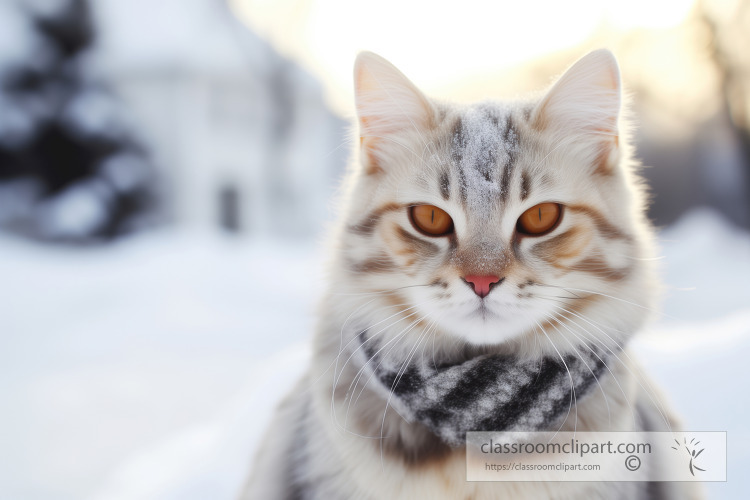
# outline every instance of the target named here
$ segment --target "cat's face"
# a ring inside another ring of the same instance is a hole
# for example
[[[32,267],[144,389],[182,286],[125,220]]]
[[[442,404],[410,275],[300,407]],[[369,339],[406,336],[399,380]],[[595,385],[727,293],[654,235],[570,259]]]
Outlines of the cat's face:
[[[358,113],[360,121],[360,164],[351,196],[347,227],[342,243],[348,276],[362,292],[385,292],[381,301],[388,301],[431,330],[443,341],[460,340],[473,344],[497,344],[512,340],[542,346],[543,350],[567,350],[601,332],[631,331],[643,321],[649,300],[649,274],[644,262],[647,234],[641,216],[642,209],[627,161],[627,150],[620,127],[620,83],[617,65],[609,52],[597,51],[575,64],[541,100],[516,103],[483,103],[463,107],[431,102],[391,65],[374,54],[361,54],[355,68]]]

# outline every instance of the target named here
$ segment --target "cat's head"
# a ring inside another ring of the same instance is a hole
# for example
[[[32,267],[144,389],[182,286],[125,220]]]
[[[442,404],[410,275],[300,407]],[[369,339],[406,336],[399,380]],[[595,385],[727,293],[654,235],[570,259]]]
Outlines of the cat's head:
[[[622,92],[618,66],[612,53],[600,49],[580,59],[540,98],[526,101],[486,102],[465,106],[442,103],[428,98],[389,62],[372,53],[361,53],[355,64],[355,91],[359,138],[358,159],[349,196],[345,230],[341,236],[342,266],[349,291],[390,303],[413,321],[429,326],[439,342],[485,345],[513,342],[550,352],[566,350],[594,337],[620,342],[643,322],[651,303],[651,273],[648,264],[650,235],[643,213],[641,189],[633,169],[622,117]]]

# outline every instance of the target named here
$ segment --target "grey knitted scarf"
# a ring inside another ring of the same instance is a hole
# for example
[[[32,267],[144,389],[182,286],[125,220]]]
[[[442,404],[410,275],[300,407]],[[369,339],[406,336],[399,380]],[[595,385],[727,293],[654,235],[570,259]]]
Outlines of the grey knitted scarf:
[[[554,424],[559,424],[572,409],[573,398],[579,403],[590,390],[605,369],[606,354],[595,347],[581,349],[576,353],[530,361],[523,361],[508,355],[482,355],[462,362],[437,364],[431,359],[414,359],[404,367],[402,362],[396,363],[379,356],[377,344],[368,338],[366,330],[359,334],[360,344],[368,360],[367,367],[379,382],[380,387],[394,409],[409,422],[420,422],[447,444],[454,447],[463,445],[467,431],[522,431],[555,430]]]

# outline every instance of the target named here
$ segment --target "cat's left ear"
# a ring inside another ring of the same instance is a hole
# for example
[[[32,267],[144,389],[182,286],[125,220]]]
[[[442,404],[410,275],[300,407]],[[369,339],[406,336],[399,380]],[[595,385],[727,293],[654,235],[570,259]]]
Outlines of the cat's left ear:
[[[595,143],[600,154],[617,151],[619,134],[618,125],[622,102],[622,93],[619,67],[614,56],[609,50],[601,49],[588,54],[573,64],[553,86],[534,110],[531,116],[531,123],[534,128],[570,138],[572,133],[575,140]]]
[[[409,79],[387,60],[371,52],[362,52],[357,57],[354,68],[355,101],[359,124],[362,162],[368,173],[376,173],[384,170],[383,155],[390,148],[405,148],[402,143],[404,132],[413,132],[420,133],[433,125],[435,110],[432,104],[426,97]]]

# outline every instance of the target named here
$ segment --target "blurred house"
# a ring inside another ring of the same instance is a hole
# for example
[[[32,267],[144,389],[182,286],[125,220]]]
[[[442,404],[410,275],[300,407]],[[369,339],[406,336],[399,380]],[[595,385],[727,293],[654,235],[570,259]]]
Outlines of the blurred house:
[[[140,139],[149,151],[160,173],[158,192],[165,218],[170,222],[195,228],[223,227],[227,230],[297,234],[314,233],[326,218],[327,201],[343,166],[349,148],[341,147],[346,123],[327,109],[319,83],[297,65],[279,55],[271,47],[235,19],[222,0],[99,0],[92,2],[99,37],[90,65],[106,77],[130,113]]]

